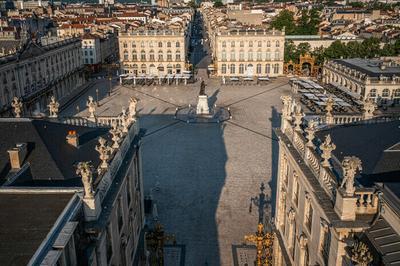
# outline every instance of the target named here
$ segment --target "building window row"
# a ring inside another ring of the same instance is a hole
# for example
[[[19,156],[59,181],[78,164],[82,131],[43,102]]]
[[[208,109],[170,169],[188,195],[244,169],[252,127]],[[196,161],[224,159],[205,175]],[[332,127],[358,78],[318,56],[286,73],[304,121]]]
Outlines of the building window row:
[[[122,48],[128,48],[128,46],[134,48],[138,47],[145,48],[146,46],[151,48],[154,47],[158,47],[160,48],[165,47],[169,48],[174,47],[178,48],[181,47],[181,42],[178,41],[174,42],[169,42],[171,41],[166,42],[158,41],[160,42],[152,41],[139,41],[141,42],[132,41],[131,43],[130,41],[130,46],[127,42],[123,42],[122,46],[124,47]]]
[[[269,50],[265,53],[265,57],[263,58],[263,54],[260,50],[256,52],[255,53],[257,62],[258,61],[262,61],[263,59],[267,60],[282,60],[280,51],[276,51],[272,54]],[[246,60],[245,56],[245,52],[241,49],[239,52],[239,61],[244,61]],[[247,60],[249,61],[253,61],[254,59],[254,53],[253,51],[249,51],[248,53],[247,51]],[[228,60],[227,56],[227,52],[226,50],[222,50],[221,55],[221,59],[222,61],[226,61]],[[231,61],[235,61],[237,57],[236,56],[236,51],[230,51],[230,56],[229,60]]]
[[[221,67],[221,73],[223,74],[227,74],[228,72],[228,66],[229,68],[229,74],[237,74],[236,71],[236,65],[234,64],[226,65],[228,64],[222,64]],[[251,64],[247,65],[243,64],[239,64],[238,74],[242,74],[246,71],[250,74],[254,74],[254,66]],[[255,70],[255,74],[271,74],[271,64],[266,64],[264,70],[265,68],[265,72],[263,73],[262,72],[263,67],[262,64],[257,64]],[[279,70],[280,70],[279,64],[274,64],[272,65],[273,69],[273,74],[279,74]]]
[[[229,46],[229,47],[233,48],[237,46],[237,45],[240,47],[245,47],[245,42],[247,45],[247,47],[261,47],[263,46],[263,42],[266,46],[267,47],[273,47],[271,46],[280,47],[281,45],[281,44],[279,40],[273,41],[268,40],[268,41],[226,41],[222,41],[221,46],[224,48]]]

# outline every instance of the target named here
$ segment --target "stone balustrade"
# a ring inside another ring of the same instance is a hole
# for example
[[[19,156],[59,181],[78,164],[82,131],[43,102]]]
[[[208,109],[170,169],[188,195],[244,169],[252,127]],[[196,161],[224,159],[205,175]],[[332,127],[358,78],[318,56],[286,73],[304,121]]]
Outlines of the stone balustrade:
[[[335,115],[334,114],[333,119],[335,125],[341,124],[345,124],[357,122],[363,120],[363,119],[362,115]]]
[[[356,214],[374,214],[377,212],[378,208],[378,195],[376,194],[374,189],[358,188],[357,188],[355,192],[355,195],[357,199],[355,208],[356,210]]]
[[[102,117],[89,118],[83,117],[64,117],[59,119],[59,121],[65,124],[67,124],[77,126],[98,127],[111,127],[113,122],[117,122],[117,125],[121,125],[121,118],[113,116],[114,117],[108,117],[104,116]]]

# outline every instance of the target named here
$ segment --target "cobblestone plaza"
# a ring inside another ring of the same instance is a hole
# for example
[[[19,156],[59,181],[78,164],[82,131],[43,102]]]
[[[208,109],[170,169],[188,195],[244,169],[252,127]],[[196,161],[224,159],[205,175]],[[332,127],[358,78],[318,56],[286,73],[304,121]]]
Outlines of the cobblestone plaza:
[[[272,172],[277,170],[273,166],[273,151],[278,146],[271,129],[279,125],[278,113],[281,108],[280,95],[290,92],[286,78],[278,78],[265,85],[232,86],[222,85],[215,79],[208,80],[206,90],[211,105],[229,107],[233,118],[225,123],[189,124],[173,119],[176,108],[191,104],[195,104],[199,90],[199,82],[186,86],[166,86],[162,87],[146,86],[118,86],[111,96],[101,101],[96,113],[104,116],[119,113],[125,101],[132,95],[140,99],[138,107],[141,127],[146,129],[146,134],[142,141],[143,155],[143,169],[145,194],[152,194],[157,204],[158,216],[167,233],[176,235],[178,244],[185,245],[185,265],[234,265],[233,246],[244,244],[244,235],[256,232],[259,217],[267,219],[270,203],[271,191],[270,187],[274,187]],[[259,205],[261,183],[265,183],[265,194],[264,207]],[[82,113],[86,112],[81,104]]]

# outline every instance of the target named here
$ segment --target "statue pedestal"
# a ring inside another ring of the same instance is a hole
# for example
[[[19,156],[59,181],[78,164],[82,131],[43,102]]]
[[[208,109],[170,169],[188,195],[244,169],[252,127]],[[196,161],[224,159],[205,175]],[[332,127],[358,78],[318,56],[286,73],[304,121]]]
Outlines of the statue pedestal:
[[[197,115],[209,115],[210,113],[208,103],[208,96],[206,95],[199,95],[198,98],[198,100],[196,112]]]
[[[335,210],[341,220],[348,221],[354,221],[356,218],[356,214],[355,209],[357,205],[357,198],[354,196],[350,195],[346,195],[346,194],[344,190],[345,189],[339,188],[336,195]]]

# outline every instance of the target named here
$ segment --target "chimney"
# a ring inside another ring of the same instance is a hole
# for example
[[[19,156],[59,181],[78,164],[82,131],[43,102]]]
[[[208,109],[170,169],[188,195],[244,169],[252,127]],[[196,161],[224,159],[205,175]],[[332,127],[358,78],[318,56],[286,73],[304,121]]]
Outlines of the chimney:
[[[79,144],[79,134],[74,130],[70,130],[72,131],[68,131],[68,135],[66,137],[67,143],[77,148],[78,148]]]
[[[27,154],[27,143],[17,143],[15,147],[9,150],[8,150],[11,167],[13,169],[19,169],[21,168],[25,158]]]

